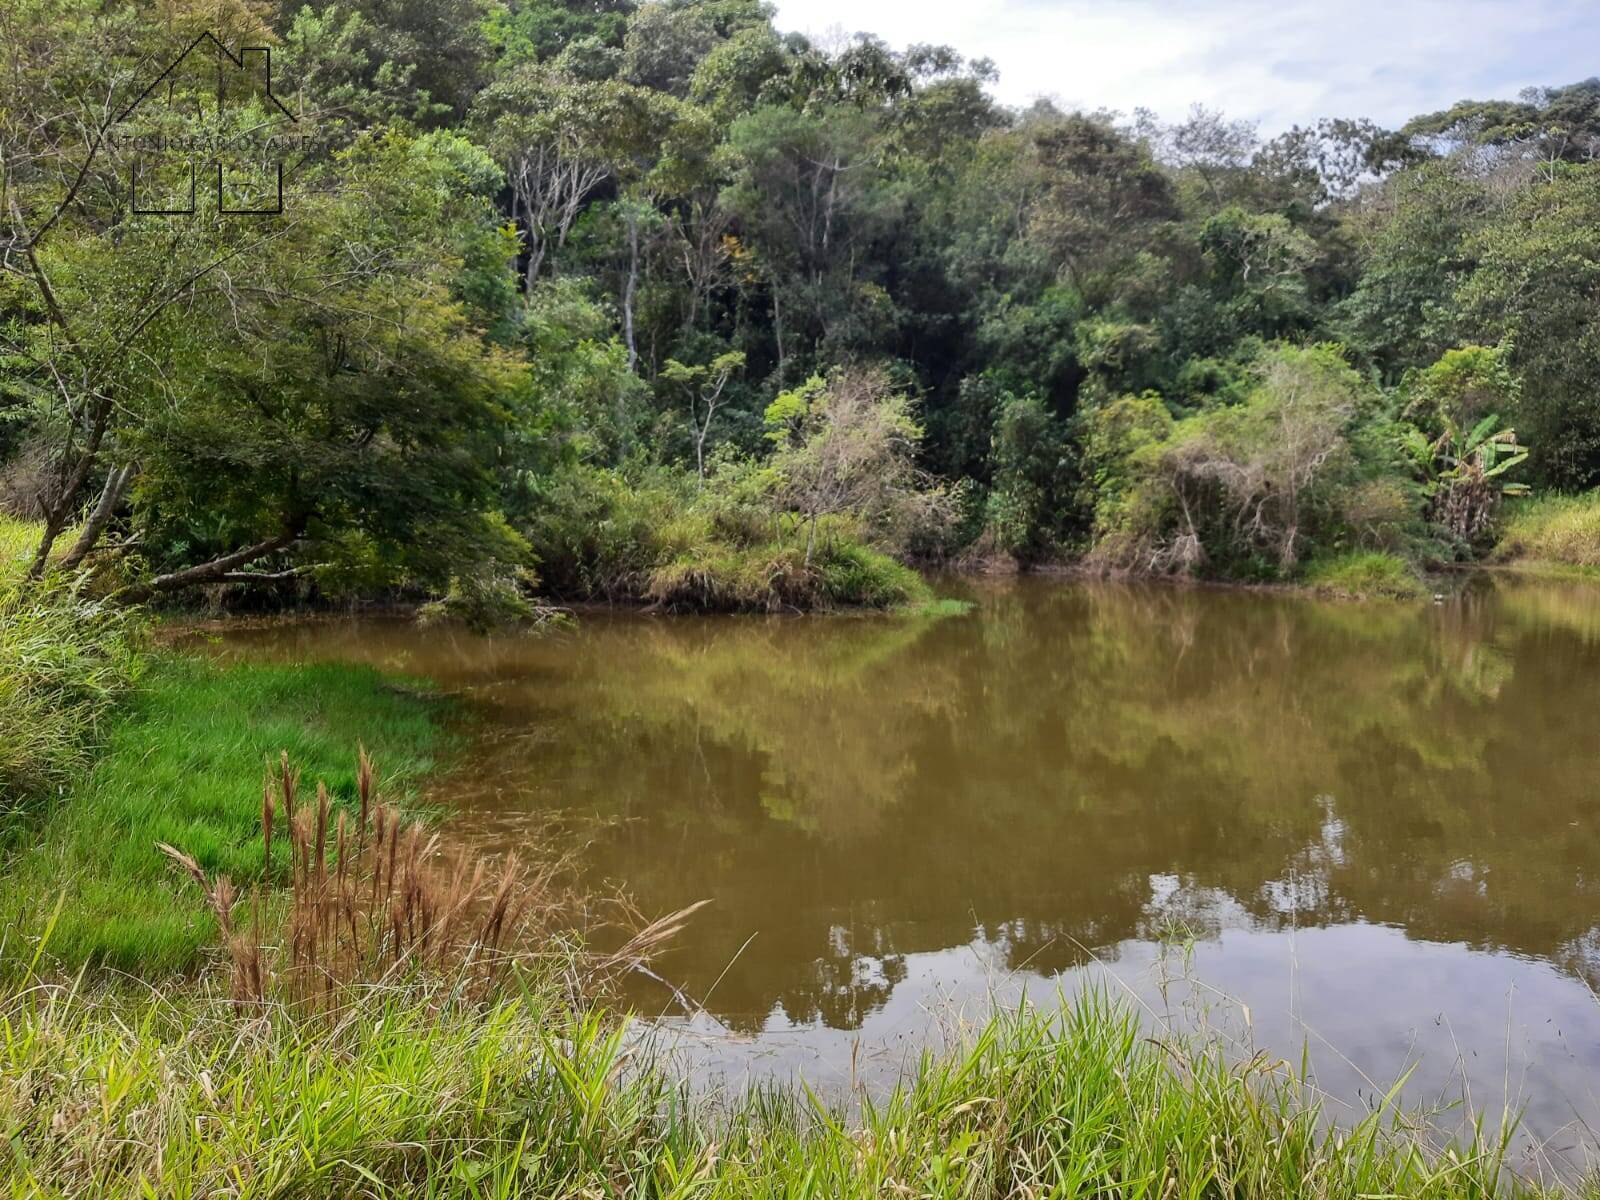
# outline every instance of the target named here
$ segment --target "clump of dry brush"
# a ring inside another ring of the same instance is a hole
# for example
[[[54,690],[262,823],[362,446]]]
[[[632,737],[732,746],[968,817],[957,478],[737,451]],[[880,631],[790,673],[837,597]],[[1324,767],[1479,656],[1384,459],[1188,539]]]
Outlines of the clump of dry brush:
[[[440,837],[377,799],[374,766],[363,748],[358,755],[356,811],[337,806],[320,781],[313,800],[300,797],[300,775],[285,755],[265,769],[261,806],[262,876],[247,895],[225,875],[209,879],[193,857],[166,843],[158,847],[195,880],[217,920],[231,967],[230,995],[237,1004],[258,1005],[276,997],[309,1007],[332,1006],[353,987],[390,983],[420,976],[448,979],[457,995],[489,995],[513,964],[564,946],[575,991],[591,991],[622,972],[642,967],[654,950],[676,935],[697,906],[632,929],[617,951],[583,958],[554,936],[577,908],[558,880],[568,863],[556,855],[526,865],[513,854],[498,862],[468,847],[442,847]],[[290,884],[286,898],[273,891],[273,844],[287,838]]]

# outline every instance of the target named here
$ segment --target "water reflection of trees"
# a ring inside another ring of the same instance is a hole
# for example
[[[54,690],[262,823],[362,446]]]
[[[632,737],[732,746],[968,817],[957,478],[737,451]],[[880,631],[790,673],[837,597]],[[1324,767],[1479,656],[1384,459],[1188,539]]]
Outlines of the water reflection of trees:
[[[1498,584],[1435,607],[1333,606],[1273,595],[1036,583],[977,589],[974,617],[935,623],[880,621],[598,621],[565,646],[508,643],[454,669],[477,681],[505,727],[538,724],[546,733],[534,748],[513,742],[478,765],[502,781],[488,807],[562,803],[620,818],[595,845],[597,869],[625,880],[645,905],[664,909],[712,895],[716,900],[668,967],[693,988],[708,988],[751,932],[759,934],[718,985],[711,1007],[737,1024],[758,1025],[778,1005],[792,1018],[851,1028],[890,994],[912,953],[987,942],[1008,965],[1052,972],[1081,961],[1082,949],[1152,935],[1176,918],[1201,936],[1229,921],[1303,925],[1359,919],[1401,925],[1415,937],[1514,949],[1596,974],[1600,793],[1593,780],[1600,626],[1591,592]]]

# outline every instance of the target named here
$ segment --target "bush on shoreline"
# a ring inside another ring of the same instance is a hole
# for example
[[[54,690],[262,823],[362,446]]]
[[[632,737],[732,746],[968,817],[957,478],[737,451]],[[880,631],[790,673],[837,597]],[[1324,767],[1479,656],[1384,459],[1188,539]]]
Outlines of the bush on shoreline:
[[[550,504],[531,518],[526,530],[540,562],[539,573],[545,589],[561,599],[657,605],[677,611],[761,612],[810,611],[850,608],[888,609],[929,600],[932,592],[917,573],[864,541],[854,522],[843,516],[820,516],[812,560],[806,561],[807,533],[790,517],[772,512],[750,495],[753,488],[734,466],[714,476],[703,493],[675,473],[646,471],[632,476],[613,471],[582,469],[565,474]]]

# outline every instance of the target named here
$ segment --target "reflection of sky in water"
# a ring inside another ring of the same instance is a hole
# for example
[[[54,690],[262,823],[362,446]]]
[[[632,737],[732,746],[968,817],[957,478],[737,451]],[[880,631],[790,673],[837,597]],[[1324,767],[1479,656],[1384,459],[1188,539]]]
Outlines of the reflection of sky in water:
[[[1280,595],[1026,582],[971,585],[975,613],[950,621],[673,619],[593,614],[571,635],[483,639],[386,620],[303,623],[229,634],[227,646],[268,653],[355,659],[426,676],[467,699],[473,745],[440,791],[457,810],[455,830],[493,847],[522,847],[551,813],[593,827],[586,859],[594,879],[620,881],[652,915],[712,899],[657,968],[710,1010],[689,1027],[731,1031],[683,1043],[700,1076],[804,1075],[814,1083],[888,1075],[950,1016],[1031,982],[1035,994],[1105,969],[1149,1000],[1157,942],[1192,944],[1191,975],[1249,1005],[1253,1043],[1292,1060],[1308,1041],[1324,1087],[1354,1104],[1420,1058],[1411,1099],[1459,1095],[1464,1074],[1477,1110],[1495,1112],[1508,1093],[1544,1135],[1600,1115],[1590,1083],[1600,1039],[1600,1011],[1585,981],[1600,982],[1600,789],[1594,772],[1600,676],[1600,592],[1566,585],[1485,584],[1437,606],[1331,605]],[[641,1011],[659,1011],[667,992],[642,978],[628,996]]]
[[[881,1094],[929,1046],[952,1045],[993,1003],[1051,1005],[1085,985],[1099,987],[1137,1003],[1149,1024],[1216,1031],[1241,1058],[1261,1049],[1298,1064],[1304,1048],[1334,1118],[1350,1121],[1364,1116],[1410,1068],[1403,1101],[1434,1111],[1446,1129],[1476,1112],[1493,1126],[1503,1110],[1524,1114],[1513,1163],[1527,1169],[1544,1160],[1583,1164],[1594,1151],[1595,1140],[1580,1127],[1600,1110],[1600,1029],[1594,997],[1582,983],[1546,962],[1409,939],[1400,930],[1355,924],[1282,933],[1229,927],[1216,938],[1184,945],[1131,940],[1109,948],[1092,963],[1048,977],[1008,968],[1006,948],[980,937],[967,945],[905,956],[899,982],[854,1030],[832,1028],[820,1021],[795,1022],[777,1005],[755,1035],[734,1033],[708,1014],[668,1017],[652,1042],[700,1086],[720,1091],[801,1078],[829,1099],[843,1100],[853,1085]],[[854,973],[868,982],[882,975],[882,962],[860,957]],[[1227,995],[1209,984],[1227,979]]]

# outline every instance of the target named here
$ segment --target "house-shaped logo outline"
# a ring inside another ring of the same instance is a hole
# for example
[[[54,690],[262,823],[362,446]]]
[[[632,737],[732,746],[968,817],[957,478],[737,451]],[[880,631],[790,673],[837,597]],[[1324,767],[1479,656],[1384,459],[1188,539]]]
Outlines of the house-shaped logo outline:
[[[209,29],[197,36],[122,112],[113,124],[120,124],[133,114],[203,43],[209,42],[218,52],[216,104],[219,117],[225,108],[224,58],[241,72],[246,71],[246,56],[259,53],[264,56],[263,72],[264,96],[290,123],[298,123],[298,118],[272,93],[271,48],[264,46],[244,46],[236,56]],[[220,159],[214,163],[217,208],[220,215],[235,216],[273,216],[283,213],[283,164],[281,158],[276,164],[276,202],[274,207],[258,209],[229,209],[224,200],[224,168]],[[144,209],[139,207],[137,197],[138,162],[130,167],[130,199],[133,213],[144,215],[193,215],[196,210],[196,168],[192,158],[189,165],[189,205],[185,208]]]

